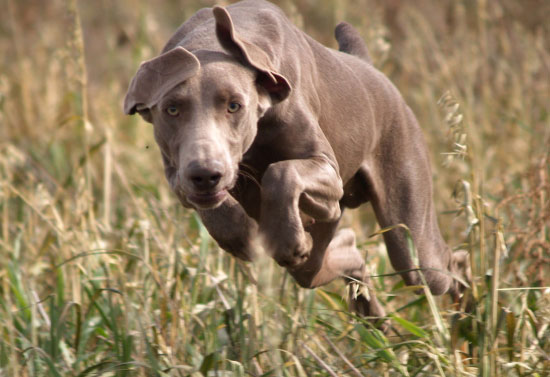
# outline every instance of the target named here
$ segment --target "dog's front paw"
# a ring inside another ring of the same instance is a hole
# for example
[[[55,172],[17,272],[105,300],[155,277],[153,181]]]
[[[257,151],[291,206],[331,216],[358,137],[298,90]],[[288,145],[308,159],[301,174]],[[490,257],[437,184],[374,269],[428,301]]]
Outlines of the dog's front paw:
[[[359,285],[362,283],[351,282],[349,288],[349,297],[348,301],[350,310],[362,317],[367,317],[374,327],[385,333],[388,331],[390,322],[385,318],[386,314],[384,309],[377,299],[372,288],[367,285],[363,286]]]
[[[312,238],[310,234],[302,229],[300,231],[288,232],[282,232],[275,237],[264,234],[264,245],[269,254],[274,258],[279,265],[289,268],[296,267],[304,263],[309,258],[313,244]]]

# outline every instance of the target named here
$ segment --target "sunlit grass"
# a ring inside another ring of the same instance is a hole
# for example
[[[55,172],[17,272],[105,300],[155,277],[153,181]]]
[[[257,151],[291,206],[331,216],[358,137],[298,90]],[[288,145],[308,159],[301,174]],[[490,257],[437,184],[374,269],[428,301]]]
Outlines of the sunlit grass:
[[[392,78],[416,113],[430,146],[440,223],[451,248],[470,251],[473,280],[460,305],[453,304],[448,297],[414,294],[420,287],[405,287],[389,266],[380,232],[368,210],[347,213],[343,223],[356,229],[360,249],[364,252],[379,299],[387,311],[391,329],[386,335],[347,311],[346,288],[341,282],[314,291],[301,289],[271,260],[265,256],[253,265],[238,262],[217,247],[193,213],[180,207],[166,185],[151,128],[141,120],[122,115],[121,103],[127,84],[141,60],[152,57],[176,26],[205,3],[149,5],[146,1],[90,2],[59,1],[22,3],[10,0],[0,18],[0,265],[0,376],[497,376],[544,376],[550,374],[550,131],[548,101],[549,40],[536,16],[510,16],[511,2],[469,4],[452,3],[406,5],[393,9],[365,0],[359,3],[370,12],[361,17],[351,2],[337,6],[327,0],[314,7],[306,1],[281,4],[299,24],[324,42],[334,43],[326,21],[345,19],[355,23],[366,38],[376,65]]]

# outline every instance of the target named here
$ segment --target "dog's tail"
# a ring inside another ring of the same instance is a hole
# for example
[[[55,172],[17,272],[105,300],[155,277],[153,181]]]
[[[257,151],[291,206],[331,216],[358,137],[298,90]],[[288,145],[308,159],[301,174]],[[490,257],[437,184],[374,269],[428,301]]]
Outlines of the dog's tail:
[[[354,27],[349,24],[345,22],[341,22],[336,26],[335,31],[335,37],[338,43],[340,51],[356,56],[364,60],[370,64],[372,64],[372,61],[366,45],[364,41],[361,37],[359,33]]]

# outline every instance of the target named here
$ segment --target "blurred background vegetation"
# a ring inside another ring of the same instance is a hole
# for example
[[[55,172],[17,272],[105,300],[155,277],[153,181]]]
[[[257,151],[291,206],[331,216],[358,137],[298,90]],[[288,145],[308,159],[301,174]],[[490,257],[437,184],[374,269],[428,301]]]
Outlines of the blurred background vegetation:
[[[128,84],[141,61],[154,57],[178,26],[200,8],[213,5],[213,1],[79,0],[1,0],[0,34],[0,376],[338,376],[419,375],[434,376],[545,376],[550,374],[550,26],[550,2],[543,0],[386,1],[366,0],[331,1],[287,0],[276,2],[298,26],[327,46],[334,47],[333,28],[342,19],[354,24],[364,36],[376,66],[392,79],[418,117],[431,151],[437,206],[441,228],[451,247],[470,250],[474,279],[461,304],[452,304],[447,297],[416,296],[392,274],[380,236],[369,208],[347,213],[343,223],[356,229],[380,299],[390,314],[391,331],[384,335],[347,312],[345,288],[340,282],[314,291],[301,290],[271,260],[263,259],[253,265],[242,264],[224,254],[209,237],[193,213],[181,208],[168,189],[150,126],[137,117],[124,117],[120,106]]]

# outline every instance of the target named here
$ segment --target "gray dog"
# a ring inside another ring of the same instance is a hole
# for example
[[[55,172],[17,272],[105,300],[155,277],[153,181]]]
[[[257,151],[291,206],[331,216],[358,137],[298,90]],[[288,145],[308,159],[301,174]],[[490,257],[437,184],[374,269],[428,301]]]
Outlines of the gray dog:
[[[154,124],[154,134],[161,151],[167,180],[183,205],[196,209],[211,235],[223,249],[244,260],[254,260],[257,239],[278,263],[286,268],[301,286],[311,288],[323,285],[338,277],[360,281],[371,290],[363,258],[356,248],[354,232],[348,229],[336,230],[343,210],[370,201],[382,228],[404,223],[410,230],[417,250],[419,265],[432,293],[458,295],[460,284],[452,278],[467,261],[465,253],[452,253],[441,237],[433,205],[430,165],[422,133],[409,107],[388,79],[371,65],[367,50],[357,31],[345,22],[337,26],[335,34],[341,51],[326,48],[295,27],[277,7],[267,2],[247,0],[229,6],[201,9],[180,27],[164,48],[161,55],[142,64],[132,81],[125,99],[124,110],[127,114],[139,113],[145,120]],[[399,228],[383,233],[391,263],[409,285],[422,284],[409,250],[406,230]],[[350,307],[361,315],[379,317],[385,314],[373,291],[350,296]]]

